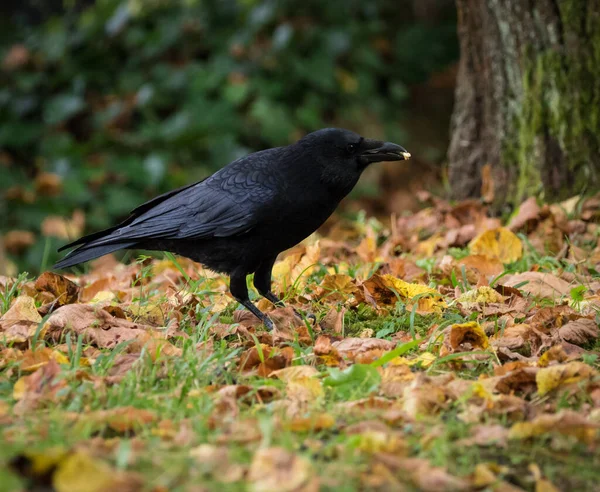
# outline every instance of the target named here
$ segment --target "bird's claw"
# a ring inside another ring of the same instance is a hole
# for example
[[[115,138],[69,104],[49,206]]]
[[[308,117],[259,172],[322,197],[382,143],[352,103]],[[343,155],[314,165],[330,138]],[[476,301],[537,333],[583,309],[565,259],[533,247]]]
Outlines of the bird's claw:
[[[299,311],[294,308],[294,312],[297,317],[304,322],[306,318],[307,319],[310,320],[311,324],[314,326],[316,322],[316,316],[312,313],[307,313],[306,315],[302,315]]]
[[[268,331],[272,331],[274,327],[274,325],[273,321],[269,318],[265,316],[263,320],[262,318],[262,321],[264,325],[267,329]]]

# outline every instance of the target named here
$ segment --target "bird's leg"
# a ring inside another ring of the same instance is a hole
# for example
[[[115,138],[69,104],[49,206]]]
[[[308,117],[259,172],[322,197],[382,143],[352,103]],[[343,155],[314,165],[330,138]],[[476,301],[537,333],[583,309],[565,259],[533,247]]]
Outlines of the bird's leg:
[[[230,291],[237,301],[241,304],[258,318],[259,318],[268,330],[272,330],[274,326],[272,320],[268,318],[268,316],[257,308],[249,299],[246,281],[246,274],[233,274],[230,278]]]
[[[271,281],[272,269],[276,258],[272,258],[262,262],[259,266],[254,275],[254,285],[262,296],[278,307],[285,307],[285,303],[274,294],[271,290]]]
[[[254,284],[260,294],[276,306],[279,307],[285,307],[285,303],[274,294],[271,290],[271,281],[272,269],[276,258],[262,263],[256,271],[254,275]],[[304,316],[294,308],[293,308],[295,315],[304,321]],[[316,317],[310,312],[306,317],[316,321]]]

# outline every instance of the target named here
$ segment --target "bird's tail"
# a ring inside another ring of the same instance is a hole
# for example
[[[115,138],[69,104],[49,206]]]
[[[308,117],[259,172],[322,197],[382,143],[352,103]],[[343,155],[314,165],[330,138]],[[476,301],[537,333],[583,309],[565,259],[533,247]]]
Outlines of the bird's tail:
[[[97,258],[112,252],[122,249],[130,248],[136,244],[136,241],[128,242],[123,242],[107,244],[94,244],[93,240],[91,243],[82,245],[68,254],[51,268],[56,269],[62,269]]]

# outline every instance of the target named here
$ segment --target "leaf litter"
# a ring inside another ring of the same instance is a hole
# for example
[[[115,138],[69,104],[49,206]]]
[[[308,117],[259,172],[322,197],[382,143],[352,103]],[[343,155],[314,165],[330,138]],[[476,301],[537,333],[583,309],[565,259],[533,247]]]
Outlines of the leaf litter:
[[[93,263],[88,273],[78,276],[48,272],[17,286],[17,279],[3,278],[0,286],[7,293],[0,316],[0,419],[7,452],[0,457],[24,487],[52,486],[54,490],[196,490],[235,485],[258,491],[299,491],[376,488],[384,490],[583,490],[598,482],[600,431],[600,226],[597,222],[599,199],[585,200],[579,212],[572,208],[542,205],[529,198],[505,225],[477,201],[452,204],[434,198],[430,208],[395,219],[390,226],[338,221],[326,237],[313,236],[281,258],[274,269],[274,289],[285,297],[288,308],[275,308],[260,299],[260,307],[268,311],[277,328],[269,333],[227,293],[227,280],[184,258],[141,261],[124,266],[107,257]]]

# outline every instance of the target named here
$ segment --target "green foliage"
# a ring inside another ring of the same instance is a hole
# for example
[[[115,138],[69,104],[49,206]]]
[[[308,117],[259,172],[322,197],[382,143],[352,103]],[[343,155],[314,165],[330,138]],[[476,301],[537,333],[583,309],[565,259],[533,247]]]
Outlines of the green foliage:
[[[107,227],[141,202],[165,190],[196,180],[250,151],[290,143],[304,133],[325,126],[369,127],[393,140],[402,141],[403,131],[396,122],[408,92],[408,84],[419,82],[457,57],[455,23],[452,12],[441,25],[430,26],[413,18],[410,5],[389,0],[332,2],[281,2],[265,0],[152,1],[100,0],[82,12],[69,11],[38,26],[13,26],[12,36],[2,36],[3,82],[0,92],[0,163],[3,173],[2,188],[10,191],[3,207],[2,231],[22,229],[36,233],[36,242],[20,259],[20,266],[36,272],[39,268],[45,240],[39,236],[40,225],[47,215],[69,216],[76,208],[85,211],[87,231]],[[33,181],[42,171],[57,174],[63,179],[59,193],[47,195]],[[52,251],[60,244],[53,240]]]

